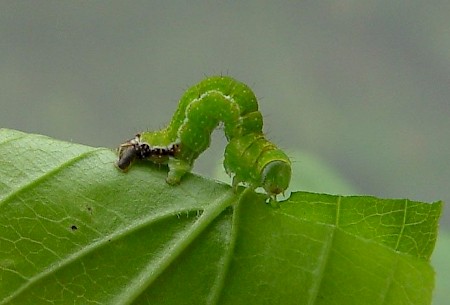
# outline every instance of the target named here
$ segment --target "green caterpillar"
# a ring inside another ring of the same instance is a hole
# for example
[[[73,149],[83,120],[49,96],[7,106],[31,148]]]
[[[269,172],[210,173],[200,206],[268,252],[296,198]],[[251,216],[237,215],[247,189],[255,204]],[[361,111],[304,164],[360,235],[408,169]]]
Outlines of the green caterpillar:
[[[291,163],[287,155],[264,137],[262,130],[263,121],[255,95],[248,86],[229,77],[221,76],[214,76],[206,79],[187,90],[180,100],[179,105],[169,125],[161,130],[150,132],[143,132],[137,135],[132,139],[120,145],[117,165],[119,169],[126,171],[135,159],[146,159],[159,164],[168,164],[169,170],[166,182],[172,185],[179,183],[181,179],[186,173],[191,171],[194,161],[210,144],[212,131],[222,122],[225,134],[229,142],[225,150],[224,167],[227,173],[233,177],[233,188],[242,182],[252,188],[263,187],[267,194],[272,198],[286,190],[290,182],[291,174]]]

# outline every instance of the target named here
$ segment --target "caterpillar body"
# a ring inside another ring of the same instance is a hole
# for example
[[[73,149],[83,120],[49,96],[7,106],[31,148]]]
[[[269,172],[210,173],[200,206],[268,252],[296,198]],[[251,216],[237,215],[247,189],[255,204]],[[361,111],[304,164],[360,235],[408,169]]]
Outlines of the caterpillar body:
[[[252,91],[248,86],[229,77],[223,76],[214,76],[206,79],[187,90],[180,100],[179,105],[169,125],[165,128],[157,131],[143,132],[137,135],[132,139],[120,145],[119,150],[119,158],[116,165],[122,170],[127,170],[135,159],[146,159],[158,164],[168,164],[169,170],[166,181],[170,184],[178,184],[183,176],[192,169],[193,163],[201,153],[209,147],[211,139],[211,133],[219,124],[223,123],[225,135],[229,142],[226,147],[224,157],[224,167],[227,173],[233,177],[233,187],[242,182],[252,188],[263,187],[267,194],[272,198],[286,190],[290,182],[291,174],[291,164],[287,155],[264,137],[262,130],[263,124],[262,116],[258,109],[257,99]]]

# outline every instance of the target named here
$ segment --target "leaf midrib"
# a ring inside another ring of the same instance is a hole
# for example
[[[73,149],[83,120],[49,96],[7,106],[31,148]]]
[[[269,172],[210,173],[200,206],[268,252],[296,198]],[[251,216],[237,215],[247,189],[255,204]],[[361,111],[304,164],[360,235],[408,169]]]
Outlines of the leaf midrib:
[[[231,190],[215,200],[206,208],[202,214],[190,228],[186,230],[181,234],[167,247],[164,255],[161,255],[159,259],[150,263],[132,280],[131,280],[126,289],[120,292],[111,302],[111,304],[131,304],[164,272],[203,231],[236,199],[235,194]]]
[[[239,223],[242,206],[241,201],[233,206],[232,225],[231,223],[230,238],[229,243],[225,251],[226,251],[223,257],[223,263],[217,275],[214,283],[211,288],[209,295],[208,295],[206,304],[218,304],[220,300],[222,293],[224,289],[228,273],[235,249],[236,242],[238,234],[239,227]],[[242,194],[240,197],[241,198],[245,197]]]

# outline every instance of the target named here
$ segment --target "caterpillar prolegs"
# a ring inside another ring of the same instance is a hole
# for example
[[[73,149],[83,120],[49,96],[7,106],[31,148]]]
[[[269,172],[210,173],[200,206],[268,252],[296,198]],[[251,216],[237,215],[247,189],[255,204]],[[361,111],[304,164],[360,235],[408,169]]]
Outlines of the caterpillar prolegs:
[[[225,135],[229,142],[226,147],[224,157],[224,166],[227,173],[233,177],[233,187],[242,182],[252,188],[263,187],[266,193],[272,198],[286,190],[290,182],[291,174],[291,164],[287,155],[264,137],[262,130],[263,120],[254,94],[248,86],[229,77],[223,76],[214,76],[206,79],[187,90],[180,100],[179,105],[169,125],[162,130],[140,133],[130,140],[120,145],[117,166],[122,170],[127,170],[135,159],[146,159],[159,164],[168,164],[169,170],[166,181],[170,184],[178,184],[183,176],[191,170],[195,160],[210,144],[212,131],[223,122]]]

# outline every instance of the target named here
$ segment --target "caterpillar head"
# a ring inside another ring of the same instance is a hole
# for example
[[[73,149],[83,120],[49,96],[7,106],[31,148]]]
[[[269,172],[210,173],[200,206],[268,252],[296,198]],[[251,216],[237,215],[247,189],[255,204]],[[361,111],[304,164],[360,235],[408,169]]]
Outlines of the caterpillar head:
[[[137,146],[133,145],[129,145],[131,146],[120,146],[119,149],[119,158],[117,162],[116,161],[116,165],[120,170],[125,171],[130,167],[132,163],[136,158],[138,154]]]
[[[283,160],[275,160],[268,163],[264,168],[261,176],[262,182],[262,186],[270,197],[274,197],[279,194],[284,192],[288,187],[290,182],[291,176],[291,168],[290,164]]]
[[[124,143],[119,146],[118,151],[119,158],[115,165],[121,170],[125,171],[129,168],[135,159],[143,159],[144,154],[149,154],[150,148],[147,144],[141,143],[140,138],[140,134],[137,134],[134,138]]]

